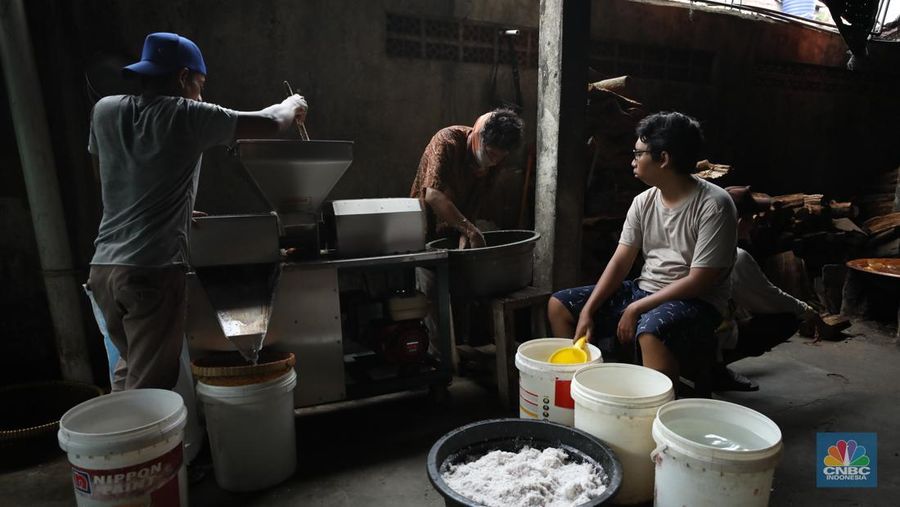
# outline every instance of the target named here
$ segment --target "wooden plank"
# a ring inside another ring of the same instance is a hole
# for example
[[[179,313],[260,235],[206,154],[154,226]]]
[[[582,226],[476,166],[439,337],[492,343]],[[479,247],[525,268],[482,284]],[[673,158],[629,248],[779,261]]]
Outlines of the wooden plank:
[[[820,317],[822,321],[818,329],[819,338],[832,341],[843,339],[842,331],[850,327],[851,323],[848,317],[841,315],[824,315]]]
[[[863,223],[863,228],[869,232],[869,234],[874,235],[881,233],[900,226],[900,211],[875,217],[868,220]]]
[[[506,409],[514,408],[513,401],[518,391],[518,382],[512,383],[509,362],[515,353],[513,349],[516,335],[514,317],[513,312],[507,310],[502,302],[495,301],[492,305],[492,312],[494,327],[494,333],[496,349],[496,369],[497,389],[501,404]],[[510,391],[515,386],[515,395]]]

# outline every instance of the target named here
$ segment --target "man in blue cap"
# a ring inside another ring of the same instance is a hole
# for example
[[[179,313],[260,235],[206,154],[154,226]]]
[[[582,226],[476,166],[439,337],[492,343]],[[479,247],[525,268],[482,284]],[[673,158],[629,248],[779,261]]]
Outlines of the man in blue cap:
[[[171,389],[177,382],[185,319],[185,276],[188,259],[188,239],[203,151],[215,146],[227,144],[237,138],[274,138],[305,118],[307,103],[298,94],[256,112],[240,112],[201,101],[208,71],[199,48],[191,40],[172,33],[151,33],[145,40],[141,60],[122,69],[125,76],[141,78],[142,95],[106,96],[94,105],[88,148],[101,181],[103,213],[95,245],[88,284],[105,318],[110,338],[121,354],[112,389],[155,388]]]

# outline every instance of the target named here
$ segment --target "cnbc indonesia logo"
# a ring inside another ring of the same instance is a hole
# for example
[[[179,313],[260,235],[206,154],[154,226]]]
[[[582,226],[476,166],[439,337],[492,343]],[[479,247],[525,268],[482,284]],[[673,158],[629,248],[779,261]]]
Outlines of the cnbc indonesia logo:
[[[828,447],[828,453],[824,458],[822,472],[826,481],[867,481],[872,471],[870,464],[870,458],[866,453],[866,447],[858,445],[856,440],[850,440],[838,440],[835,444]]]

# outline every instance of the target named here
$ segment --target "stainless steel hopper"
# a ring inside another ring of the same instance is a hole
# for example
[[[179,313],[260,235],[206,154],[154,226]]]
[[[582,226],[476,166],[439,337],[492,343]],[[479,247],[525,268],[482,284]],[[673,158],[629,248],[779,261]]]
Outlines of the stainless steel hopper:
[[[249,140],[239,140],[237,151],[241,162],[279,218],[283,237],[301,239],[305,242],[318,242],[315,230],[319,221],[319,213],[324,200],[346,171],[351,163],[353,143],[349,141],[250,140]]]

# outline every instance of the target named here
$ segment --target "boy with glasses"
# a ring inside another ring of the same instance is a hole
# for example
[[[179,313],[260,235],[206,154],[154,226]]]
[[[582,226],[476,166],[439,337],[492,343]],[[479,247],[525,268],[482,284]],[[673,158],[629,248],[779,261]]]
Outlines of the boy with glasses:
[[[729,275],[734,262],[737,239],[735,206],[726,191],[693,175],[702,148],[703,138],[699,123],[688,115],[672,112],[649,115],[638,124],[632,167],[634,176],[652,187],[634,198],[627,214],[618,246],[596,285],[563,290],[555,293],[548,303],[548,313],[555,336],[594,337],[604,352],[609,353],[619,344],[625,347],[633,344],[636,355],[641,357],[643,365],[658,370],[677,382],[679,375],[679,358],[714,353],[713,332],[722,320],[730,293]],[[645,263],[637,280],[625,280],[639,254],[643,255]]]

